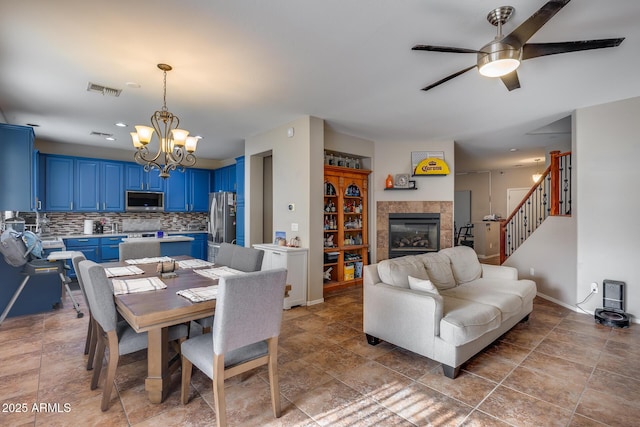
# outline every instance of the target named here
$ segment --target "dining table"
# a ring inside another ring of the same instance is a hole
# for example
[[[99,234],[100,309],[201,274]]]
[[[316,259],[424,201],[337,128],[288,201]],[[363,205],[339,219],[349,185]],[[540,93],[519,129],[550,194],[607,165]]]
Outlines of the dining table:
[[[166,288],[157,290],[114,295],[117,310],[135,331],[139,333],[146,332],[148,337],[147,362],[147,376],[145,380],[145,387],[150,403],[161,403],[168,394],[171,373],[180,366],[179,353],[171,359],[169,351],[168,327],[215,315],[216,299],[194,302],[189,299],[176,293],[181,290],[207,287],[218,284],[218,280],[196,273],[194,270],[218,267],[212,264],[204,265],[200,268],[176,268],[174,277],[168,277],[159,272],[159,263],[136,263],[135,266],[141,269],[144,273],[127,276],[120,276],[111,278],[123,280],[156,277],[160,277]],[[130,267],[129,263],[125,261],[104,263],[100,264],[106,269],[117,267]],[[194,258],[185,255],[172,257],[176,262],[195,260]],[[288,284],[285,288],[285,296],[292,287]]]
[[[178,367],[179,357],[174,359],[172,364],[169,355],[168,327],[213,315],[215,311],[216,299],[199,302],[193,302],[175,293],[181,290],[216,285],[218,281],[198,274],[191,268],[177,268],[174,277],[161,277],[162,282],[167,285],[165,289],[117,295],[114,296],[117,310],[137,333],[147,332],[148,336],[147,360],[148,364],[145,385],[149,400],[153,403],[161,403],[168,393],[170,374]],[[161,276],[157,262],[134,264],[145,272],[141,274],[113,277],[124,280]],[[103,267],[108,268],[130,266],[125,262],[102,263]],[[177,256],[172,258],[177,261],[193,259],[188,256]]]

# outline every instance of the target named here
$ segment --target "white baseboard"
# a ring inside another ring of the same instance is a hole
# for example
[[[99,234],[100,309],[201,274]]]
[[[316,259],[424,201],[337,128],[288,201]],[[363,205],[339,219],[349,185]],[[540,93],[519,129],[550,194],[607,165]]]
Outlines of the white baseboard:
[[[556,299],[552,297],[542,294],[538,292],[536,295],[544,299],[552,302],[566,308],[576,312],[584,314],[588,314],[592,316],[594,315],[594,311],[590,311],[581,309],[574,305],[570,305]],[[631,315],[629,320],[633,323],[640,324],[640,319],[636,318],[636,317]]]
[[[317,300],[311,301],[307,301],[307,304],[305,305],[309,306],[324,303],[324,298],[322,298]]]

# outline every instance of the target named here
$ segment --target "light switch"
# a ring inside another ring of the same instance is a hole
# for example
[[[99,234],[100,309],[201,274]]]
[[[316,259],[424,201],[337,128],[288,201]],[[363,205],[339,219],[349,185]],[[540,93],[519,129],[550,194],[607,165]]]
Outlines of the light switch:
[[[298,223],[291,223],[291,231],[299,231],[299,227]]]

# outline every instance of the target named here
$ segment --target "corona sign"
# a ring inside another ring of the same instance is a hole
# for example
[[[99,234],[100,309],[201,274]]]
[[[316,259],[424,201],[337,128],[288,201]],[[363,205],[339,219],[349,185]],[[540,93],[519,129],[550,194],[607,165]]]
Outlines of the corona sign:
[[[448,175],[450,172],[448,166],[443,159],[433,157],[429,157],[422,160],[418,163],[414,171],[414,175],[418,176],[431,175]]]

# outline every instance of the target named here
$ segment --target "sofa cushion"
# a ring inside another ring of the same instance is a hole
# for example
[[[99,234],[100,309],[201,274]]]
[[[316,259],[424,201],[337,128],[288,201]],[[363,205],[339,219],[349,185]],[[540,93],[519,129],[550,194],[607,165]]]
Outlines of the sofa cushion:
[[[492,306],[499,310],[501,316],[499,320],[504,321],[519,313],[527,296],[527,291],[522,288],[520,292],[515,285],[510,291],[508,286],[518,282],[492,279],[479,279],[473,282],[470,282],[442,292],[442,296],[451,297]]]
[[[409,286],[411,290],[415,290],[432,293],[438,295],[439,295],[438,289],[436,288],[430,280],[416,278],[412,276],[408,276]]]
[[[412,276],[421,279],[430,279],[422,261],[415,256],[405,256],[402,257],[384,260],[378,263],[378,274],[382,282],[394,286],[409,288],[408,276]]]
[[[471,248],[467,246],[458,246],[441,250],[440,253],[445,256],[450,260],[452,270],[455,280],[458,285],[473,281],[481,277],[482,272],[482,268],[475,251]]]
[[[449,258],[439,253],[430,253],[424,254],[416,256],[424,263],[424,265],[429,278],[439,290],[448,289],[457,286],[452,272]]]
[[[523,300],[532,300],[536,295],[537,289],[534,281],[526,279],[515,280],[505,279],[490,279],[482,278],[475,281],[473,284],[476,288],[483,289],[487,292],[498,292],[516,295]]]
[[[472,341],[486,333],[491,331],[499,327],[501,323],[501,314],[499,310],[493,306],[451,297],[445,297],[443,300],[443,317],[440,322],[440,338],[452,345],[459,346]]]

